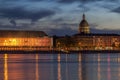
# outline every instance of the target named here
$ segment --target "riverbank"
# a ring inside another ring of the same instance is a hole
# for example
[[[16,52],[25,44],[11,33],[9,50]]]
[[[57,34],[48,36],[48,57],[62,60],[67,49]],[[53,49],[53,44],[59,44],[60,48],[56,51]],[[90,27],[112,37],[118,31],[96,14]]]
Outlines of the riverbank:
[[[91,54],[96,53],[94,54],[98,53],[96,54],[100,53],[102,54],[103,53],[120,53],[120,50],[87,50],[73,51],[62,51],[50,50],[46,51],[42,50],[44,51],[39,50],[41,51],[37,50],[38,51],[34,50],[36,51],[32,50],[30,51],[24,50],[20,50],[10,51],[6,50],[8,51],[0,51],[0,54],[6,54],[4,53],[9,54],[23,54],[21,53],[26,54],[32,54],[36,53],[41,54],[49,54],[47,53],[56,54],[77,54],[81,53],[88,54],[93,53]]]

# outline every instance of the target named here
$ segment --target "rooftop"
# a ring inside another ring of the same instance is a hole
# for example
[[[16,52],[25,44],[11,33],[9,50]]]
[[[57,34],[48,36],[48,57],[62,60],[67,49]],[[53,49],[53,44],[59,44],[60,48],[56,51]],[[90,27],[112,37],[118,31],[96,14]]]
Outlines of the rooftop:
[[[42,31],[30,31],[16,30],[0,30],[0,37],[14,37],[12,38],[17,37],[43,37],[48,35],[44,32]]]
[[[120,36],[119,34],[109,34],[105,33],[101,34],[103,33],[100,34],[96,33],[84,34],[80,33],[82,34],[77,33],[79,34],[75,34],[72,36]]]

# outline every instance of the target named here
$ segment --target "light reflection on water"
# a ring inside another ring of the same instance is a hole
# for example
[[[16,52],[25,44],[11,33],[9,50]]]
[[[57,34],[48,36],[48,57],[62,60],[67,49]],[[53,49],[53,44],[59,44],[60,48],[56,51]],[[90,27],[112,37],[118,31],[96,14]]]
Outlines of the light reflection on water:
[[[93,53],[87,54],[59,54],[49,54],[51,53],[45,54],[37,54],[33,53],[35,54],[0,54],[0,80],[119,80],[120,78],[120,54],[118,53],[105,53],[91,54]]]
[[[8,69],[7,58],[8,58],[7,54],[4,54],[4,80],[8,80]]]
[[[36,73],[36,79],[34,80],[39,80],[39,68],[38,61],[39,57],[37,53],[36,55],[36,59],[35,57],[36,61],[36,71],[35,69]]]

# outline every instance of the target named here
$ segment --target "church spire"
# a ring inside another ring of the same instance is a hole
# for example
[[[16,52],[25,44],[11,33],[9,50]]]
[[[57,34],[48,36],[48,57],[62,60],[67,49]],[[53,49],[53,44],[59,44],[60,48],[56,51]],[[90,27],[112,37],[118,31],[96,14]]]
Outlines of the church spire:
[[[83,20],[85,20],[85,14],[83,12]]]

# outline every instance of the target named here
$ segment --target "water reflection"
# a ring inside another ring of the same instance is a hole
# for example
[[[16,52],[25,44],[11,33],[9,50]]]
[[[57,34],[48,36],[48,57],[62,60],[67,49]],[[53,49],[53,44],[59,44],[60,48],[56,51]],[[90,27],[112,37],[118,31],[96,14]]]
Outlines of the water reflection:
[[[99,80],[101,80],[101,74],[100,61],[101,61],[100,54],[98,54],[98,68],[97,73],[98,71],[98,77],[97,75],[98,79]]]
[[[36,74],[36,80],[39,80],[39,70],[38,67],[39,69],[38,61],[39,57],[37,53],[36,55],[36,72],[35,70]]]
[[[4,54],[4,80],[8,80],[8,64],[7,59],[8,61],[8,55],[6,54]]]
[[[108,73],[107,77],[109,78],[106,80],[111,80],[111,74],[110,61],[110,54],[108,54],[108,59],[107,57],[108,64],[107,73],[108,71],[107,75]]]
[[[87,70],[89,66],[85,63],[88,62],[87,57],[87,55],[85,54],[81,54],[81,80],[87,80],[88,76],[87,75],[87,71],[86,68]]]
[[[120,65],[119,61],[120,57],[120,54],[116,53],[112,54],[108,53],[102,54],[101,53],[95,54],[84,54],[78,53],[80,54],[4,54],[0,54],[0,80],[119,80],[120,76]]]
[[[65,67],[66,71],[65,69],[66,76],[66,80],[69,80],[69,77],[68,72],[69,74],[68,69],[68,54],[64,55],[66,56],[65,59],[66,69]]]
[[[81,61],[81,54],[79,54],[78,59],[78,63],[79,61],[78,66],[78,79],[81,80],[82,80],[82,74],[81,63],[82,59]]]
[[[61,62],[60,64],[61,59],[61,55],[59,53],[58,55],[58,80],[61,80]]]

